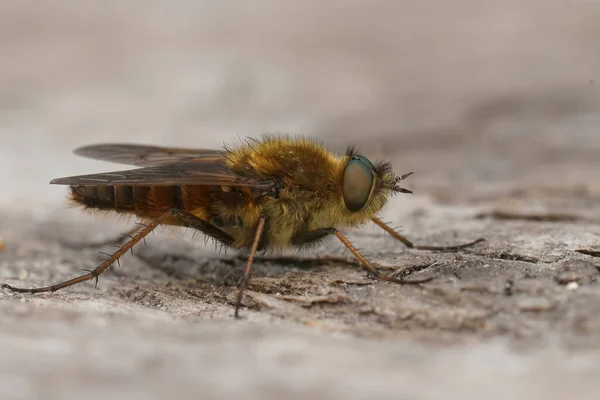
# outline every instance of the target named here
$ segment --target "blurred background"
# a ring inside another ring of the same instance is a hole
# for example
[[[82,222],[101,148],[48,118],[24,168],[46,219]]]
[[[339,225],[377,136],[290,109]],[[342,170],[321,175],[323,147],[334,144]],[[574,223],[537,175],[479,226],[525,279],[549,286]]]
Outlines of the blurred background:
[[[534,399],[598,399],[598,352],[567,356],[564,348],[523,353],[543,341],[598,349],[600,330],[597,258],[575,253],[575,248],[600,245],[600,4],[598,0],[339,0],[322,1],[82,0],[0,1],[0,276],[22,287],[64,280],[104,259],[90,243],[128,229],[108,222],[97,238],[97,220],[66,205],[67,188],[48,185],[53,178],[124,168],[72,155],[75,147],[100,142],[123,142],[185,147],[218,148],[244,137],[276,132],[313,136],[340,153],[353,143],[369,158],[391,160],[397,173],[416,172],[405,185],[415,196],[396,196],[382,214],[420,244],[448,244],[485,236],[489,243],[463,255],[409,252],[379,232],[351,236],[379,264],[420,269],[436,278],[427,288],[364,283],[364,271],[345,265],[319,265],[309,270],[262,261],[254,271],[263,292],[255,292],[256,307],[243,310],[250,323],[231,320],[231,284],[242,272],[243,260],[211,255],[199,238],[192,248],[156,240],[101,277],[98,290],[88,283],[50,295],[22,296],[0,291],[0,389],[6,398],[93,399],[110,393],[118,398],[195,398],[220,394],[222,398],[337,398]],[[327,305],[308,307],[276,297],[281,293],[313,297]],[[489,337],[515,338],[521,346],[514,354]],[[579,290],[564,289],[569,279],[579,279]],[[335,279],[353,279],[359,283],[336,287]],[[469,344],[455,347],[439,345],[447,342]],[[336,255],[337,243],[324,250]]]
[[[39,2],[2,0],[0,6],[0,168],[3,178],[0,206],[43,214],[62,205],[67,191],[47,184],[54,177],[109,170],[116,166],[79,158],[70,152],[84,144],[112,141],[213,148],[246,136],[257,136],[270,131],[314,136],[338,152],[352,142],[370,157],[391,159],[397,172],[415,171],[410,188],[434,195],[441,201],[475,201],[480,196],[501,196],[508,189],[522,190],[532,185],[588,192],[598,190],[600,103],[600,2],[592,0],[452,1],[431,0],[294,2],[254,1],[50,1]]]

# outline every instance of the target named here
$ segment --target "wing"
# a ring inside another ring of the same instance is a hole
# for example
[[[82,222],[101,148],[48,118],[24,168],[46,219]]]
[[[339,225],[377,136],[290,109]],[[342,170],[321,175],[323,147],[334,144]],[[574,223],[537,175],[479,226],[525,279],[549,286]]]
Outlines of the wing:
[[[159,166],[196,158],[211,158],[222,157],[223,152],[215,150],[177,148],[129,144],[99,144],[82,147],[75,150],[74,153],[83,157],[129,165],[133,165],[143,167]]]
[[[211,185],[234,186],[244,186],[267,189],[273,186],[274,182],[269,179],[260,179],[252,178],[238,174],[226,164],[222,157],[203,157],[165,165],[113,172],[59,178],[49,182],[53,184],[79,186],[112,186],[116,185],[133,186],[161,186],[184,185]]]

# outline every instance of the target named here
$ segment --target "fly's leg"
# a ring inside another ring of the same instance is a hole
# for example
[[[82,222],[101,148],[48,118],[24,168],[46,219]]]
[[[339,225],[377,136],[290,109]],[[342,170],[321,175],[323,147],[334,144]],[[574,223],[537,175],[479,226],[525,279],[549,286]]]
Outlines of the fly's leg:
[[[415,245],[405,237],[398,233],[392,228],[376,217],[372,217],[372,221],[388,233],[393,237],[403,243],[407,247],[413,249],[420,250],[443,251],[454,251],[461,250],[466,248],[471,247],[486,240],[484,238],[480,238],[474,241],[467,243],[458,245],[450,246],[431,246]]]
[[[362,264],[370,273],[374,275],[377,279],[387,281],[399,282],[396,278],[389,276],[383,274],[372,265],[341,232],[334,228],[328,228],[350,251]]]
[[[395,281],[395,279],[382,274],[371,264],[343,234],[334,227],[327,228],[323,228],[311,231],[297,233],[292,239],[292,244],[300,246],[320,241],[329,235],[334,235],[342,242],[367,270],[377,278],[383,280]]]
[[[382,273],[368,261],[350,241],[349,239],[334,227],[327,228],[323,228],[312,231],[297,233],[292,239],[292,243],[296,245],[301,245],[314,242],[319,241],[329,235],[335,235],[342,243],[353,255],[362,264],[364,268],[378,280],[393,282],[403,284],[416,284],[421,283],[424,281],[414,282],[398,279],[392,275],[386,275]]]
[[[235,318],[239,318],[239,311],[241,304],[244,292],[248,285],[251,276],[252,264],[260,243],[264,229],[265,225],[265,218],[261,217],[256,228],[254,240],[251,249],[247,262],[242,280],[240,285],[236,302],[234,314]]]
[[[136,233],[122,246],[105,261],[96,268],[83,275],[71,279],[58,284],[42,287],[28,289],[24,288],[18,288],[3,283],[1,287],[9,290],[13,292],[24,293],[31,293],[52,292],[86,281],[94,279],[98,279],[99,275],[105,271],[110,266],[134,246],[142,240],[158,226],[175,215],[175,211],[169,211],[147,225],[145,225]]]

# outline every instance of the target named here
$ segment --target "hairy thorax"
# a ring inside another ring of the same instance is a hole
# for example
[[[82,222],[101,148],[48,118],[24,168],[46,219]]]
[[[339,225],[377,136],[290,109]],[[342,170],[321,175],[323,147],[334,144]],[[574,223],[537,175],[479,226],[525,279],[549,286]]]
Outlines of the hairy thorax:
[[[275,185],[274,190],[268,193],[259,193],[238,188],[221,188],[229,192],[213,195],[212,210],[218,214],[216,219],[220,229],[226,232],[234,238],[234,248],[248,248],[252,245],[258,221],[261,217],[265,217],[265,228],[260,247],[264,249],[279,249],[291,246],[296,235],[328,228],[357,226],[369,220],[387,202],[387,190],[378,189],[365,208],[357,212],[351,212],[345,207],[342,192],[343,173],[348,157],[338,157],[309,141],[266,140],[251,146],[244,146],[237,150],[229,150],[228,160],[232,169],[248,176],[270,179]],[[223,207],[219,206],[219,200],[223,200]],[[238,200],[231,201],[236,195]]]

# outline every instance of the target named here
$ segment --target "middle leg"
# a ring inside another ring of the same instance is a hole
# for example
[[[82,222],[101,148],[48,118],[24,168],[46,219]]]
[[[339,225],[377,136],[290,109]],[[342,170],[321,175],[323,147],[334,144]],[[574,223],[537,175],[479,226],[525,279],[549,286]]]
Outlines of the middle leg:
[[[388,233],[393,237],[403,243],[406,247],[418,250],[446,251],[455,251],[471,247],[486,240],[484,238],[480,238],[474,241],[463,244],[450,246],[435,246],[419,245],[415,245],[410,241],[402,235],[397,232],[392,228],[376,217],[372,217],[372,221]]]
[[[389,281],[398,281],[394,278],[380,273],[353,245],[340,231],[333,227],[323,228],[312,231],[302,232],[296,234],[292,239],[292,244],[297,245],[302,245],[318,241],[329,235],[335,235],[351,252],[371,274],[373,274],[377,279]]]

